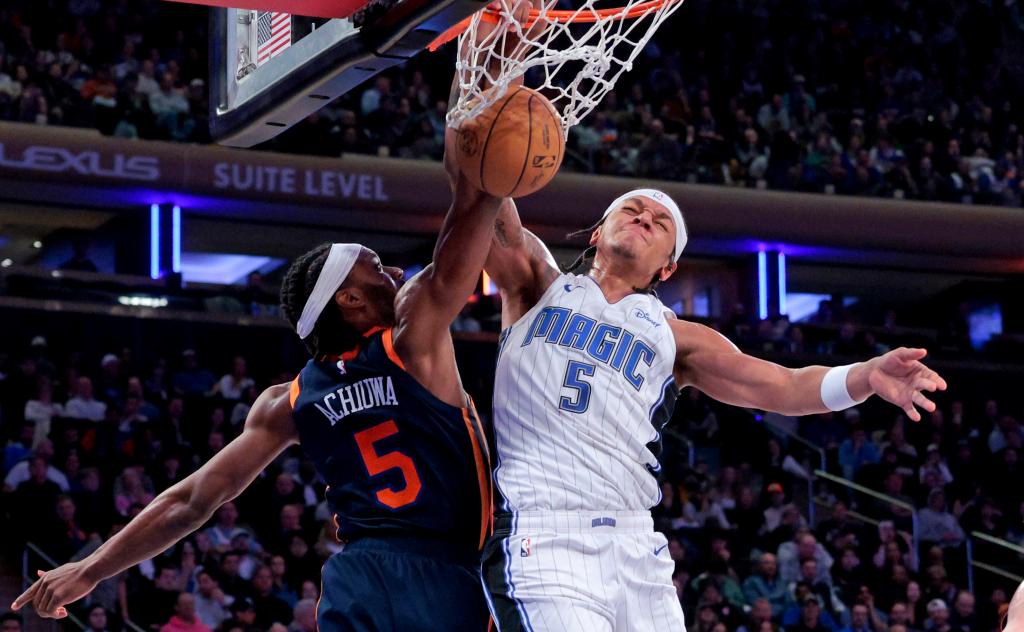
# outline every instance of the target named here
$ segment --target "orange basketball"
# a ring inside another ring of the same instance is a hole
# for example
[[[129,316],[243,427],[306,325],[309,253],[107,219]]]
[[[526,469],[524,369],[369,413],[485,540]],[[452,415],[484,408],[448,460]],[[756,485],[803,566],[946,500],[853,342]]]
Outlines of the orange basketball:
[[[457,131],[457,158],[464,175],[478,188],[496,197],[522,197],[537,191],[546,185],[557,172],[563,159],[565,146],[560,116],[549,100],[537,91],[520,86],[514,87],[475,118],[463,121]]]

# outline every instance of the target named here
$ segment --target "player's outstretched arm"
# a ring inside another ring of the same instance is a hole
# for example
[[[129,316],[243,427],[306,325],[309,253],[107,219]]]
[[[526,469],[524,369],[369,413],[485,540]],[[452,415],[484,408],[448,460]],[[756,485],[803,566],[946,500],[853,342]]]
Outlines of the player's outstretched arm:
[[[811,366],[798,369],[791,369],[744,354],[721,334],[703,325],[682,321],[670,321],[677,343],[677,381],[695,387],[721,402],[796,416],[820,413],[830,410],[823,401],[822,383],[831,368],[822,366]],[[850,400],[860,402],[874,394],[901,408],[911,420],[918,421],[922,419],[918,407],[932,413],[936,405],[923,393],[945,390],[947,386],[944,379],[921,362],[927,352],[922,349],[899,348],[865,362],[854,364],[846,374],[845,386]]]
[[[38,571],[39,579],[12,604],[13,611],[29,605],[43,618],[64,618],[67,614],[65,606],[89,594],[99,582],[158,554],[204,524],[221,505],[237,496],[284,449],[297,441],[297,432],[291,418],[291,410],[287,384],[268,388],[255,402],[240,436],[230,443],[197,471],[162,493],[122,530],[84,560],[66,564],[47,572]]]

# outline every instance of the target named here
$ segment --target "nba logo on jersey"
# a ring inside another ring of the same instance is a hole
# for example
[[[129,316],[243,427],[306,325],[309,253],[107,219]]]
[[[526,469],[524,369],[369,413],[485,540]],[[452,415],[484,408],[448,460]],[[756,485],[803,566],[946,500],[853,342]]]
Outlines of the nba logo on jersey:
[[[346,368],[344,360],[339,360],[336,365],[338,369],[341,374],[346,374]]]
[[[521,557],[530,557],[532,549],[532,545],[531,538],[527,537],[521,540],[520,553]]]

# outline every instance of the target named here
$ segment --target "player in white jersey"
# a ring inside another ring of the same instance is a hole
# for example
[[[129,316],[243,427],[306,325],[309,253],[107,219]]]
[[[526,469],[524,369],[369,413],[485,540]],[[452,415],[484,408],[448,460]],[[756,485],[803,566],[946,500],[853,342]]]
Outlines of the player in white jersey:
[[[743,354],[722,335],[703,325],[676,319],[653,294],[653,288],[674,273],[688,235],[678,206],[663,192],[640,188],[615,200],[592,231],[585,261],[591,264],[584,275],[561,273],[541,240],[521,226],[513,201],[503,203],[486,269],[502,291],[503,324],[494,395],[497,509],[495,532],[484,551],[482,578],[498,630],[606,632],[611,631],[684,630],[683,614],[671,578],[674,566],[662,535],[655,532],[649,510],[660,500],[658,477],[661,429],[669,419],[680,388],[690,385],[725,403],[796,416],[846,408],[876,394],[902,408],[911,419],[921,419],[916,407],[931,411],[936,407],[922,392],[946,389],[945,380],[921,363],[925,350],[901,348],[866,362],[831,369],[819,366],[790,369]]]

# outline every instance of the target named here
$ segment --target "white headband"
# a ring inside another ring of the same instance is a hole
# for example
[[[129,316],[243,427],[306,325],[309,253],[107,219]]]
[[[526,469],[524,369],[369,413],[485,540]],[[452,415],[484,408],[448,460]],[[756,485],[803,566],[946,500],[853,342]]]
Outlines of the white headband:
[[[606,217],[615,210],[624,202],[629,199],[638,197],[645,198],[660,204],[667,208],[672,215],[675,224],[676,232],[674,259],[678,261],[687,242],[688,237],[682,214],[675,202],[665,193],[658,190],[645,188],[631,191],[614,200],[601,217]]]
[[[362,249],[360,244],[342,244],[336,243],[331,246],[330,252],[319,274],[313,290],[306,302],[301,315],[296,326],[297,333],[301,339],[307,338],[312,332],[322,312],[350,273]]]

